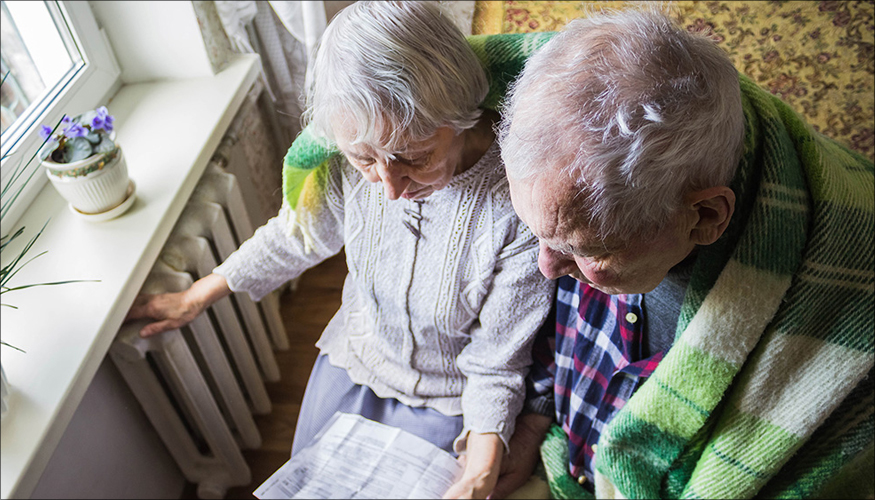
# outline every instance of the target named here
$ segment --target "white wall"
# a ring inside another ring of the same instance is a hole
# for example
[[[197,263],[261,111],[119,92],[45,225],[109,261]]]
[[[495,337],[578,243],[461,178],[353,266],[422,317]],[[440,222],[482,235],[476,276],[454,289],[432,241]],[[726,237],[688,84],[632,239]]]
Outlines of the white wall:
[[[214,75],[191,1],[89,1],[99,25],[106,30],[108,39],[113,47],[122,72],[121,77],[124,84],[164,80],[184,79]]]
[[[126,499],[130,498],[177,499],[181,497],[186,481],[118,371],[109,359],[104,359],[33,492],[32,498],[53,498]]]

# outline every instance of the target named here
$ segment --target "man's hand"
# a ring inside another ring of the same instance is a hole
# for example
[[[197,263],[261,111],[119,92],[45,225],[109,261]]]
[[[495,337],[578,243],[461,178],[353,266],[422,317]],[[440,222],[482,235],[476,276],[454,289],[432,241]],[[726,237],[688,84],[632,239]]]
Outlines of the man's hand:
[[[503,499],[524,485],[532,475],[540,458],[539,448],[552,421],[551,417],[531,413],[518,416],[514,433],[509,444],[509,452],[501,462],[500,473],[498,480],[490,497],[492,499]]]
[[[487,498],[492,491],[497,481],[504,451],[504,444],[495,432],[482,434],[471,432],[468,437],[466,454],[458,459],[465,466],[462,478],[450,487],[443,497],[445,499],[477,498]]]
[[[137,296],[125,319],[125,322],[145,318],[157,320],[144,326],[139,333],[143,338],[181,327],[189,323],[214,302],[231,293],[226,281],[222,276],[211,274],[194,283],[189,289],[182,292],[158,294],[141,294]]]

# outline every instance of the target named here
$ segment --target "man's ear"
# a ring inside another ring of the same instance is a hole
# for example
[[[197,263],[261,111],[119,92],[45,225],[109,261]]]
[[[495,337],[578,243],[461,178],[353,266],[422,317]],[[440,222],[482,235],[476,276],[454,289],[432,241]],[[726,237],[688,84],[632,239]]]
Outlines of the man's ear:
[[[695,225],[690,229],[690,240],[698,245],[709,245],[715,242],[723,233],[727,227],[733,213],[736,199],[734,192],[727,186],[718,186],[690,193],[685,198],[685,205],[696,214],[697,218]]]

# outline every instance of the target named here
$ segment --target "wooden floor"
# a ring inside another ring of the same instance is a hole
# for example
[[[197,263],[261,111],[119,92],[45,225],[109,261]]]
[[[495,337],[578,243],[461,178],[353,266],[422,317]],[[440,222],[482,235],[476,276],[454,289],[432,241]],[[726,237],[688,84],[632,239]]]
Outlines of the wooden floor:
[[[252,492],[259,486],[289,458],[297,418],[306,383],[318,352],[315,345],[323,329],[340,306],[343,280],[347,273],[344,253],[340,254],[305,272],[302,276],[295,292],[286,292],[281,298],[281,310],[290,345],[288,350],[275,352],[281,375],[281,381],[265,384],[273,407],[271,414],[254,416],[262,438],[262,447],[256,450],[245,450],[243,454],[251,470],[253,480],[249,485],[228,489],[225,499],[254,499]],[[196,484],[187,484],[181,499],[196,499]]]

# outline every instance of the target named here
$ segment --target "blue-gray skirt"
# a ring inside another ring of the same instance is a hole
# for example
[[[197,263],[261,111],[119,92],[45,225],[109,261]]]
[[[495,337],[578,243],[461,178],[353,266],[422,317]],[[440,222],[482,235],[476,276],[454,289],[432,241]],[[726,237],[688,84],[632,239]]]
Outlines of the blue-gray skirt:
[[[393,398],[380,398],[369,388],[353,383],[345,370],[331,365],[326,355],[319,355],[312,370],[305,392],[298,418],[292,449],[292,456],[305,447],[336,411],[361,415],[366,418],[404,429],[431,442],[456,456],[452,449],[453,440],[461,433],[463,426],[463,416],[447,416],[431,408],[423,407],[411,407]]]

